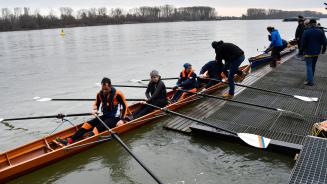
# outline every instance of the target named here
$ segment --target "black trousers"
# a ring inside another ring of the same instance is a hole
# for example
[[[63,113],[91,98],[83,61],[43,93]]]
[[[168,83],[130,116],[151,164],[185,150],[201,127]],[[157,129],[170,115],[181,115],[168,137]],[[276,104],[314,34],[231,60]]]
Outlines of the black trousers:
[[[282,50],[282,46],[277,46],[272,48],[271,57],[272,57],[271,64],[269,65],[273,66],[276,66],[276,62],[277,60],[281,60],[281,56],[280,53]]]
[[[117,123],[120,119],[119,117],[107,117],[102,116],[98,117],[110,128],[114,128],[115,127]],[[93,127],[96,127],[97,128],[99,132],[102,132],[108,129],[96,118],[93,119],[87,122]]]
[[[81,128],[71,137],[73,141],[74,141],[78,140],[82,138],[84,134],[90,131],[92,131],[93,128],[97,128],[97,129],[99,133],[104,131],[108,129],[96,118],[93,119],[87,122],[89,124],[93,127],[90,129]],[[110,128],[114,128],[115,127],[117,123],[120,119],[119,117],[107,117],[102,116],[98,117]]]
[[[152,107],[145,104],[143,105],[142,106],[142,107],[135,112],[133,114],[133,118],[135,119],[145,115],[153,111],[154,110],[156,109]],[[158,99],[160,100],[156,100],[152,102],[150,102],[150,104],[160,107],[164,107],[168,104],[167,99]]]

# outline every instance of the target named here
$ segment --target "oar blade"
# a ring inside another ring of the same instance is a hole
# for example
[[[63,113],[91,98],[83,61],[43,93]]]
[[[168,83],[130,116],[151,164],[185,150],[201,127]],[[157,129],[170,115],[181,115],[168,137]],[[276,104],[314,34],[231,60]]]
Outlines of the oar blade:
[[[33,98],[33,100],[37,100],[41,98],[42,97],[37,96]]]
[[[3,122],[5,119],[4,118],[0,118],[0,122]]]
[[[246,143],[254,147],[263,149],[267,148],[271,140],[271,139],[258,135],[246,133],[237,133],[238,136]]]
[[[294,95],[294,98],[301,99],[299,100],[310,102],[314,102],[318,101],[318,98],[316,97],[308,97],[304,96]]]
[[[41,98],[36,100],[36,101],[41,102],[45,102],[53,100],[50,98]]]

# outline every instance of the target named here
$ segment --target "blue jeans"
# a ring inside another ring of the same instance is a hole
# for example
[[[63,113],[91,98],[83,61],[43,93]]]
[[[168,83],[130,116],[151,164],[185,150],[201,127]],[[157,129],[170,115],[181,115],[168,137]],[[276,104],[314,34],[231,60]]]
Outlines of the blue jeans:
[[[306,66],[307,82],[312,83],[313,83],[314,74],[315,72],[315,68],[318,57],[305,57]]]
[[[235,88],[234,79],[234,75],[238,72],[239,68],[239,67],[244,60],[245,60],[245,56],[243,54],[242,56],[234,60],[230,61],[230,69],[228,77],[229,89],[229,93],[230,95],[234,95]]]

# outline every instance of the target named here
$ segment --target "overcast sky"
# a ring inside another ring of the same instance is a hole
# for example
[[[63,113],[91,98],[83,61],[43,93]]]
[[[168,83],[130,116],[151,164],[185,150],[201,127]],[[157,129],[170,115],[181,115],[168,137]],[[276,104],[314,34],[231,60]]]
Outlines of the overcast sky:
[[[247,8],[259,8],[291,10],[312,10],[327,13],[323,4],[324,1],[318,0],[174,0],[176,1],[170,0],[0,0],[0,8],[6,8],[23,7],[38,8],[44,11],[51,9],[56,9],[60,7],[67,6],[71,7],[75,9],[99,7],[105,7],[109,8],[114,7],[114,8],[118,7],[126,9],[138,7],[143,6],[157,6],[167,4],[173,5],[177,7],[188,6],[210,6],[216,8],[219,15],[223,15],[228,16],[232,15],[239,16],[245,12]]]

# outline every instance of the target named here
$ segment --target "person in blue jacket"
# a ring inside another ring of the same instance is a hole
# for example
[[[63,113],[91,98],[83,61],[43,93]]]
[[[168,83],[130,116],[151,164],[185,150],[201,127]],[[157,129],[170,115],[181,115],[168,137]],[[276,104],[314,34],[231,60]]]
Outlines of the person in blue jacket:
[[[174,103],[178,101],[179,99],[183,99],[184,92],[179,90],[184,90],[192,92],[196,92],[197,90],[197,76],[194,72],[190,63],[185,63],[183,66],[183,70],[181,71],[180,76],[174,88],[174,90],[177,90],[174,95],[171,101]]]
[[[314,84],[314,79],[315,69],[316,63],[321,52],[323,55],[326,51],[326,37],[324,33],[320,28],[316,26],[316,20],[310,20],[308,27],[303,33],[302,37],[301,42],[302,47],[301,48],[304,55],[304,59],[306,63],[306,68],[307,78],[305,83],[304,84],[309,86],[313,86]]]
[[[287,49],[288,43],[286,40],[282,39],[282,46],[281,51],[283,51],[286,47]],[[271,41],[271,35],[268,35],[268,40]],[[271,50],[266,49],[268,50],[265,51],[266,53],[270,51]],[[280,58],[277,59],[280,60],[281,60],[281,56]]]
[[[270,46],[266,49],[265,53],[268,53],[271,49],[271,57],[272,57],[270,65],[272,67],[276,67],[277,63],[281,58],[280,53],[282,51],[283,47],[283,43],[280,35],[278,31],[278,30],[273,27],[269,26],[268,28],[267,26],[267,31],[270,33],[271,37],[271,41]]]

